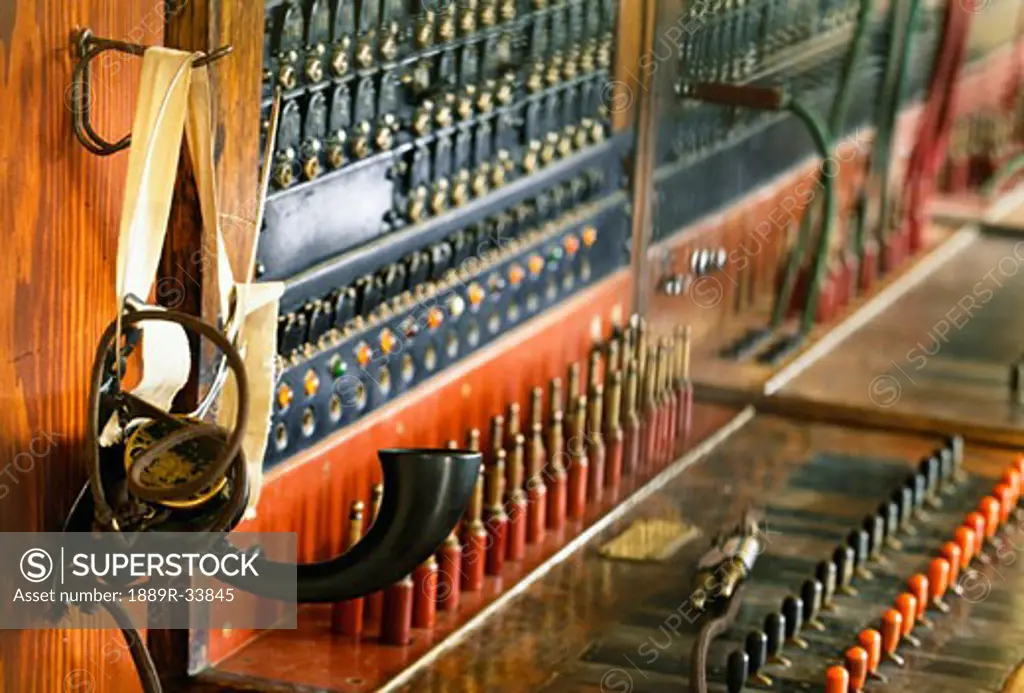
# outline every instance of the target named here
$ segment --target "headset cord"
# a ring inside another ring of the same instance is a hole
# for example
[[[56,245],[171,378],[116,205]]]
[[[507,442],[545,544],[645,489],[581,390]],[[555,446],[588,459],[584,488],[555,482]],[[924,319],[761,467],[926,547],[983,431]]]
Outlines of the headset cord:
[[[725,610],[721,615],[711,619],[701,628],[691,651],[690,693],[708,693],[707,678],[707,664],[710,647],[714,640],[725,632],[735,621],[739,612],[745,588],[745,584],[740,584],[730,599]]]
[[[230,434],[215,424],[182,422],[126,392],[116,393],[121,405],[133,408],[137,414],[169,423],[179,427],[138,456],[129,471],[125,486],[118,494],[122,500],[129,500],[129,494],[143,501],[153,503],[188,499],[198,491],[226,477],[230,478],[230,494],[223,508],[194,530],[201,532],[228,531],[241,515],[247,496],[246,462],[241,447],[249,413],[249,387],[242,358],[230,341],[214,327],[196,317],[173,310],[150,310],[131,311],[121,319],[125,327],[145,321],[173,322],[212,341],[222,352],[235,380],[238,402],[235,424]],[[99,446],[101,399],[109,364],[108,354],[116,337],[116,323],[112,323],[101,337],[92,368],[85,450],[94,505],[94,524],[98,529],[119,533],[126,528],[132,528],[132,520],[111,506],[104,487]],[[192,480],[170,488],[154,488],[142,484],[141,471],[160,455],[186,442],[201,438],[208,438],[218,450],[217,458]],[[103,602],[104,606],[118,625],[129,648],[144,693],[162,693],[162,685],[146,644],[132,622],[130,615],[119,602]],[[129,502],[117,504],[122,512],[133,505]]]

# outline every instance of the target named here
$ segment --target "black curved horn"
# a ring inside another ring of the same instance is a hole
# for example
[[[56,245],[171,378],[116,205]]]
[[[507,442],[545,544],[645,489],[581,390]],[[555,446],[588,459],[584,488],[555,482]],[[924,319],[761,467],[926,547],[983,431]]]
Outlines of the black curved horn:
[[[356,598],[375,592],[406,576],[440,546],[456,525],[468,504],[478,475],[482,457],[478,452],[442,449],[379,450],[383,474],[384,492],[379,514],[365,537],[350,550],[328,561],[298,565],[271,561],[258,555],[252,563],[260,578],[239,576],[222,579],[240,588],[268,598],[289,599],[294,597],[285,588],[293,576],[297,576],[297,597],[299,602],[333,602]]]

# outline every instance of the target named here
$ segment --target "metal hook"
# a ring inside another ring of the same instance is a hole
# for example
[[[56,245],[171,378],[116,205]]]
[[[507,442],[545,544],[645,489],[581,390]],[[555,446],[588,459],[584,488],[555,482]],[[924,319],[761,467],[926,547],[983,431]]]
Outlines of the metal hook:
[[[70,93],[70,106],[73,117],[73,127],[75,136],[88,151],[99,156],[108,156],[127,148],[131,142],[131,134],[126,135],[116,142],[109,142],[97,133],[91,123],[92,94],[90,85],[91,77],[90,63],[101,54],[111,50],[130,55],[142,56],[148,48],[142,45],[94,36],[89,29],[84,29],[74,37],[73,43],[79,59],[74,68]],[[207,54],[199,54],[194,61],[194,66],[198,67],[212,63],[231,53],[234,49],[230,44]]]

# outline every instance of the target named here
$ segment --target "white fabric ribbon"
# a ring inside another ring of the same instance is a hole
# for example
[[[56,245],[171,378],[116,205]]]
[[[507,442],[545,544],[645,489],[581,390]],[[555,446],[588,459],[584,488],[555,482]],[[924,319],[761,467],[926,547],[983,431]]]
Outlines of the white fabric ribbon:
[[[131,147],[118,247],[116,288],[119,308],[128,294],[146,302],[151,293],[165,239],[183,132],[187,139],[199,194],[203,225],[202,248],[211,242],[216,263],[219,313],[225,330],[242,355],[250,386],[249,422],[242,444],[248,465],[250,512],[256,505],[262,483],[262,463],[269,431],[272,406],[278,306],[284,283],[236,283],[224,244],[218,215],[211,115],[212,93],[207,67],[192,67],[195,54],[160,47],[148,49],[144,55]],[[188,340],[184,329],[175,323],[141,322],[143,376],[130,392],[166,412],[187,380],[191,365]],[[232,427],[238,404],[235,380],[229,373],[218,404],[217,421],[221,426]],[[101,445],[111,445],[123,435],[114,416],[101,434]]]

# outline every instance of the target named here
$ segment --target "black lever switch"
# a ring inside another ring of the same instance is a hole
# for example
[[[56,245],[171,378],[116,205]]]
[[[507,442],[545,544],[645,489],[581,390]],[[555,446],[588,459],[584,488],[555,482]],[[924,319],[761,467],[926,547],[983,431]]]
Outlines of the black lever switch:
[[[939,498],[940,472],[940,461],[938,455],[934,455],[922,460],[919,465],[918,472],[918,476],[923,476],[925,480],[925,501],[930,507],[937,508],[941,506],[941,502]]]
[[[352,319],[355,315],[356,301],[356,293],[354,287],[345,287],[334,292],[329,299],[333,304],[334,324],[338,329],[342,329],[348,321]]]
[[[314,300],[307,303],[304,308],[304,312],[306,316],[308,328],[308,341],[314,344],[318,342],[331,328],[333,324],[333,315],[330,303],[318,300]]]
[[[749,659],[747,653],[742,650],[736,650],[730,654],[727,662],[726,683],[728,693],[741,693],[748,677],[749,667]]]
[[[782,614],[785,620],[785,625],[786,639],[794,645],[801,649],[808,649],[808,644],[800,635],[801,628],[804,620],[803,614],[804,608],[802,600],[798,597],[790,595],[785,598],[782,605]]]
[[[851,585],[854,572],[855,564],[855,558],[853,548],[847,545],[841,545],[834,550],[833,557],[833,561],[835,565],[837,576],[838,591],[849,596],[856,596],[858,591]]]
[[[782,653],[786,636],[786,624],[785,617],[781,614],[777,612],[770,612],[765,619],[764,626],[766,638],[768,662],[774,664],[784,667],[789,667],[791,663]]]
[[[882,558],[882,551],[884,547],[886,520],[878,513],[865,516],[862,526],[868,537],[869,541],[869,550],[868,557],[870,561],[879,562]]]
[[[761,672],[767,661],[767,638],[766,634],[758,630],[748,632],[745,643],[745,649],[748,659],[748,676],[758,683],[762,685],[768,686],[772,685],[772,680]]]
[[[815,630],[824,631],[825,627],[818,617],[821,609],[823,589],[822,583],[815,579],[809,579],[804,581],[801,588],[801,600],[804,605],[804,626],[809,627]]]
[[[847,543],[853,551],[853,564],[855,574],[860,578],[868,580],[873,579],[873,576],[867,567],[867,563],[870,553],[870,537],[867,531],[860,529],[850,531],[847,538]]]
[[[897,537],[900,527],[900,508],[897,502],[890,500],[880,504],[878,512],[880,517],[884,518],[885,528],[885,543],[887,547],[896,550],[902,550],[902,544]]]
[[[815,570],[815,576],[817,580],[822,586],[822,601],[821,608],[827,611],[831,611],[835,609],[835,605],[833,600],[837,585],[837,571],[835,563],[829,559],[818,563]]]

